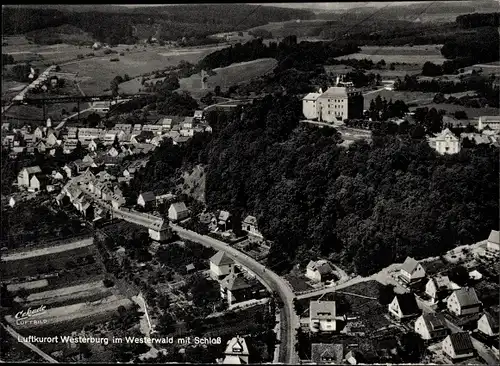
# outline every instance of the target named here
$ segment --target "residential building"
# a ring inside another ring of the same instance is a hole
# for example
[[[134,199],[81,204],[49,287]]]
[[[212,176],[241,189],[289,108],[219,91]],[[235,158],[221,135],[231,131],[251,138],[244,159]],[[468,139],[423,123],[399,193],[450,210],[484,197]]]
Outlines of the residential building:
[[[36,192],[40,191],[47,186],[47,179],[44,175],[40,174],[36,175],[32,175],[30,181],[29,188],[28,186],[28,191],[32,192]]]
[[[487,248],[492,250],[499,251],[500,249],[500,232],[496,230],[492,230],[490,233],[490,234],[487,241]]]
[[[316,103],[319,104],[319,117],[320,121],[332,123],[342,123],[346,119],[354,119],[363,117],[363,104],[364,98],[360,91],[350,87],[333,86],[329,88],[319,96]]]
[[[218,223],[219,229],[225,231],[230,229],[231,227],[231,214],[227,211],[221,210],[219,214],[218,221]]]
[[[258,226],[256,217],[248,215],[244,220],[242,224],[244,230],[248,233],[255,236],[262,238],[262,235],[258,229]]]
[[[319,332],[333,332],[337,330],[336,323],[337,319],[336,314],[336,305],[335,301],[324,301],[316,300],[310,302],[310,316],[309,323],[310,331],[314,333]]]
[[[116,192],[112,195],[111,202],[112,206],[116,209],[117,209],[124,205],[126,202],[125,198],[121,194],[117,194]]]
[[[424,313],[416,319],[414,327],[415,333],[420,335],[422,339],[426,340],[437,339],[444,337],[448,334],[448,329],[445,324],[444,320],[441,316],[434,313]]]
[[[405,283],[410,284],[416,283],[424,278],[426,274],[424,269],[420,263],[411,257],[407,257],[405,261],[400,269],[399,274],[399,278],[403,280]]]
[[[435,137],[429,138],[429,142],[430,146],[434,148],[439,154],[454,154],[459,152],[461,148],[460,142],[459,138],[454,135],[447,127],[439,134]]]
[[[189,212],[184,202],[178,202],[170,205],[168,212],[168,216],[170,220],[175,221],[179,221],[184,219],[188,217],[189,216]],[[156,201],[156,196],[155,199]]]
[[[248,300],[252,297],[252,286],[245,278],[242,273],[235,271],[235,266],[231,266],[230,272],[220,283],[220,287],[221,295],[222,299],[226,299],[229,306],[236,303]]]
[[[306,268],[306,272],[305,276],[310,279],[314,281],[321,282],[332,278],[333,274],[333,270],[327,260],[319,260],[317,261],[310,261]]]
[[[31,178],[35,175],[41,173],[41,170],[39,166],[34,166],[30,167],[27,167],[22,169],[18,175],[18,186],[21,187],[29,187]]]
[[[490,129],[495,130],[500,130],[500,116],[481,116],[480,118],[479,116],[478,126],[478,130],[482,130],[486,128],[488,126]]]
[[[231,269],[234,265],[234,261],[223,251],[218,251],[215,255],[210,258],[210,271],[211,277],[215,279],[219,279],[224,276],[228,275],[231,271]]]
[[[225,357],[221,364],[249,364],[249,353],[247,345],[244,338],[237,336],[227,342],[227,346],[224,353]]]
[[[465,287],[460,289],[456,290],[448,297],[447,302],[447,307],[450,312],[457,316],[461,316],[466,315],[480,313],[482,304],[479,300],[475,291],[473,287]]]
[[[149,191],[148,192],[144,192],[139,195],[137,199],[137,205],[144,207],[142,208],[150,207],[154,206],[154,205],[156,201],[156,197],[153,192]]]
[[[494,337],[499,335],[499,328],[498,313],[495,317],[490,313],[485,311],[477,323],[477,330],[489,337]]]
[[[459,333],[454,333],[447,336],[442,343],[442,349],[443,353],[453,360],[463,359],[466,358],[473,357],[475,352],[470,335],[466,332],[457,332]]]
[[[196,120],[201,121],[203,118],[203,110],[197,110],[194,112],[193,119]]]
[[[425,287],[425,293],[431,297],[432,302],[436,303],[436,302],[445,298],[452,291],[461,287],[449,280],[448,276],[437,275],[437,276],[430,278]]]
[[[159,241],[164,241],[170,239],[172,236],[172,232],[169,225],[167,221],[162,218],[159,218],[149,226],[148,229],[149,236],[154,240]]]
[[[41,127],[37,127],[34,131],[33,136],[34,134],[35,139],[39,140],[43,138],[44,137],[44,133],[42,128]]]
[[[319,118],[319,107],[318,98],[320,97],[321,93],[322,92],[318,93],[310,93],[305,96],[302,100],[303,114],[307,120],[314,120]]]
[[[344,344],[334,344],[316,343],[312,343],[311,346],[311,362],[316,365],[329,365],[342,364],[344,359]]]
[[[389,305],[389,313],[399,320],[402,320],[418,316],[421,313],[418,307],[414,294],[410,293],[406,293],[402,294],[396,294],[393,300]]]

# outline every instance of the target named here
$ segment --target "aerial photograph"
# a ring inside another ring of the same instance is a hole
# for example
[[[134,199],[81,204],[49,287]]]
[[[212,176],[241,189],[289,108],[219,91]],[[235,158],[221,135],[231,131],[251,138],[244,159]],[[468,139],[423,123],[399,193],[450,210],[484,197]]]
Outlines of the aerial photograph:
[[[204,364],[356,365],[361,364],[500,365],[500,0],[429,1],[129,4],[60,4],[2,5],[0,308],[0,363]]]

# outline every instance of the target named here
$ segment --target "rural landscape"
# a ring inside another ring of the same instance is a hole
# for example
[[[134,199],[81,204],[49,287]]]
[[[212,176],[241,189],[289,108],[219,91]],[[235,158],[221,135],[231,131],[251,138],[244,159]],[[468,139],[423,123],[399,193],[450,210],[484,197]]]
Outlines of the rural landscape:
[[[499,364],[500,266],[499,164],[500,138],[500,6],[497,0],[334,3],[115,5],[7,5],[2,7],[2,73],[0,287],[0,361],[6,363],[346,364],[432,364],[495,365]]]

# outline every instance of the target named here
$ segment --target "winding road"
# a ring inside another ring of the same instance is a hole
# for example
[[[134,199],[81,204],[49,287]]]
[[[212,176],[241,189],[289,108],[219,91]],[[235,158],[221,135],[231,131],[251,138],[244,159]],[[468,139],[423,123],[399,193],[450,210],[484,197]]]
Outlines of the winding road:
[[[293,301],[295,297],[294,293],[285,280],[250,257],[225,243],[210,237],[201,235],[183,228],[171,223],[170,225],[175,232],[181,237],[225,252],[237,262],[248,268],[251,271],[263,282],[267,284],[271,289],[277,292],[283,302],[283,307],[280,312],[282,317],[280,321],[287,326],[282,327],[281,342],[280,347],[283,351],[280,362],[288,364],[298,364],[299,359],[295,351],[295,347],[296,331],[300,324],[299,319],[294,310]]]

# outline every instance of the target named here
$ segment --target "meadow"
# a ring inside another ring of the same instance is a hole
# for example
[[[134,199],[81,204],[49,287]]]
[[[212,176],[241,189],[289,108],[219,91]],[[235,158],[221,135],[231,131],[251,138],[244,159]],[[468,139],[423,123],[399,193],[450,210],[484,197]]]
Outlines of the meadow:
[[[339,60],[348,58],[355,59],[369,59],[374,62],[378,62],[383,59],[387,64],[394,63],[401,63],[422,65],[428,61],[439,64],[443,63],[446,59],[441,55],[440,50],[442,45],[418,45],[414,46],[367,46],[361,47],[361,52],[344,56],[338,57]]]
[[[221,90],[225,90],[231,86],[240,83],[245,82],[263,75],[268,72],[272,71],[277,64],[276,60],[272,58],[264,58],[246,62],[236,63],[226,67],[221,68],[217,68],[213,70],[216,74],[208,77],[206,90],[201,89],[201,77],[199,73],[180,80],[180,89],[188,91],[195,95],[195,93],[203,95],[209,91],[213,91],[216,85],[221,86]]]

